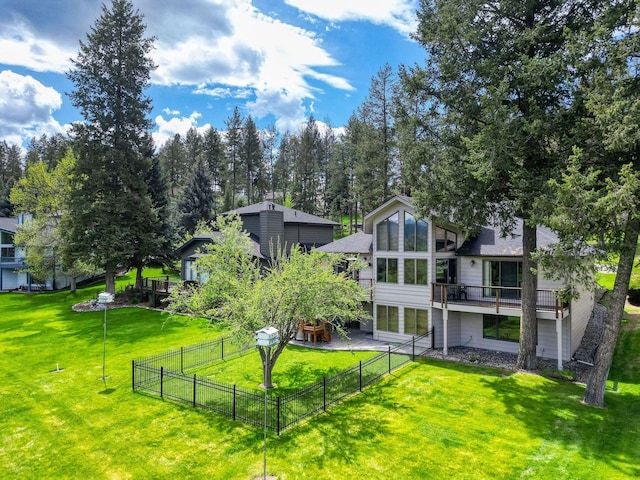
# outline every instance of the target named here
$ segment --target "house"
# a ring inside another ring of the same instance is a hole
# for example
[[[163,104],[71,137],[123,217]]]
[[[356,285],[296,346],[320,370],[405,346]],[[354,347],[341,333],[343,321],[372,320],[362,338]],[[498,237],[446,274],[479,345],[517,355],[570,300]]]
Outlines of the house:
[[[361,231],[317,248],[318,251],[342,254],[349,261],[357,258],[365,262],[368,267],[358,272],[356,279],[362,287],[369,291],[369,300],[363,307],[369,314],[373,315],[372,306],[374,283],[374,272],[372,260],[373,242],[373,235]],[[360,330],[371,332],[373,331],[373,322],[367,322],[360,325]]]
[[[0,290],[11,290],[16,289],[22,286],[26,286],[30,284],[28,273],[24,269],[26,266],[24,262],[24,253],[14,245],[14,236],[17,231],[19,222],[17,217],[0,217]]]
[[[294,245],[298,245],[307,250],[327,244],[333,241],[334,228],[339,223],[271,202],[263,202],[236,209],[222,214],[237,213],[241,218],[244,230],[248,232],[252,241],[256,257],[266,261],[270,258],[271,250],[279,245],[289,250]],[[181,259],[181,279],[186,281],[195,280],[202,280],[198,275],[195,269],[195,264],[203,246],[214,241],[213,237],[202,236],[192,238],[179,247],[174,253]]]
[[[442,348],[446,356],[449,347],[464,346],[517,353],[521,312],[522,247],[521,240],[522,222],[518,223],[513,233],[505,236],[494,226],[484,226],[477,235],[466,239],[466,233],[452,224],[439,224],[416,215],[411,198],[397,195],[363,218],[364,234],[372,236],[371,260],[375,270],[372,301],[374,339],[399,342],[433,329],[435,348]],[[538,357],[556,359],[558,368],[562,368],[562,362],[570,360],[580,343],[594,304],[594,293],[586,290],[580,292],[579,298],[566,301],[557,296],[565,290],[565,284],[547,279],[539,271],[537,302],[538,335],[537,352]],[[539,227],[538,232],[538,248],[557,241],[553,231]],[[334,250],[332,244],[323,248],[329,251]]]

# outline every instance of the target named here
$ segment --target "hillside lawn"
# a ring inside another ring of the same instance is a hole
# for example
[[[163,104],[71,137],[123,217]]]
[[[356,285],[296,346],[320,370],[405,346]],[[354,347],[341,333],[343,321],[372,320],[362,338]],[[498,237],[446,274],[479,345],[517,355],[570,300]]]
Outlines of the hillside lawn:
[[[425,359],[408,365],[373,386],[278,436],[268,433],[268,472],[282,480],[315,479],[595,479],[640,478],[640,309],[629,308],[608,386],[605,409],[590,408],[580,402],[584,386],[541,376]],[[0,477],[4,479],[253,479],[263,472],[263,430],[218,415],[131,391],[131,360],[221,336],[222,330],[209,327],[205,321],[174,318],[159,312],[135,307],[112,309],[107,312],[106,383],[102,381],[103,311],[75,313],[71,305],[95,296],[101,286],[70,292],[32,294],[0,293]],[[318,352],[292,347],[284,353],[274,372],[274,382],[289,390],[296,382],[306,384],[333,370],[350,366],[368,354]],[[244,387],[255,388],[261,377],[258,357],[253,354],[240,361],[232,360],[220,370],[211,369],[207,374],[232,378]],[[133,281],[131,277],[119,280],[119,285]]]

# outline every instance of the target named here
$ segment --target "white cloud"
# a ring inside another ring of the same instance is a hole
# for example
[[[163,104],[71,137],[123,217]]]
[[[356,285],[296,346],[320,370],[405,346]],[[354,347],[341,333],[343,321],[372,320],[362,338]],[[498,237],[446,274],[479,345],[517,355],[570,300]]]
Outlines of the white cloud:
[[[9,139],[14,139],[15,143],[20,143],[16,139],[27,139],[35,135],[58,133],[64,130],[57,121],[53,120],[52,113],[60,108],[62,104],[61,94],[54,89],[44,85],[30,76],[19,75],[9,70],[0,71],[0,138]]]
[[[285,0],[285,3],[307,13],[333,22],[354,21],[367,21],[382,25],[388,25],[406,36],[415,31],[416,23],[416,12],[418,5],[416,0],[325,0],[321,1],[313,0]]]
[[[207,124],[200,126],[197,125],[198,120],[201,116],[200,112],[195,111],[186,117],[181,117],[173,116],[173,118],[165,119],[162,115],[158,115],[155,119],[156,131],[152,132],[152,136],[155,144],[158,148],[165,144],[168,140],[178,134],[184,137],[190,128],[194,127],[201,133],[202,133],[211,126]]]
[[[158,67],[151,76],[155,85],[193,87],[193,93],[206,95],[216,98],[255,99],[248,104],[247,111],[258,118],[273,114],[279,127],[297,127],[307,112],[305,107],[327,88],[352,92],[354,88],[349,79],[332,72],[332,67],[340,67],[340,62],[325,48],[321,37],[314,32],[260,12],[250,0],[137,0],[134,5],[144,17],[148,35],[156,36],[155,49],[151,52]],[[33,70],[63,73],[71,67],[69,59],[77,56],[80,40],[85,41],[90,28],[101,14],[100,2],[52,2],[48,5],[40,0],[11,0],[0,18],[0,64],[22,66]],[[416,0],[336,1],[286,0],[290,4],[311,15],[336,22],[348,19],[359,19],[392,26],[403,31],[408,28],[408,17],[413,18],[412,6]],[[175,111],[164,112],[173,121],[179,117]],[[324,30],[324,25],[318,25],[318,30]]]

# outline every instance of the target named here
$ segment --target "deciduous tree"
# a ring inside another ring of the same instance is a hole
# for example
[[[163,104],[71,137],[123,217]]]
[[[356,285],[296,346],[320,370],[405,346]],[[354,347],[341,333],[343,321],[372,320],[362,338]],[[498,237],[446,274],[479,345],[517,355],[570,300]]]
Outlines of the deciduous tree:
[[[296,335],[300,322],[322,320],[327,322],[344,335],[343,322],[364,320],[368,315],[361,307],[367,296],[365,290],[344,272],[336,273],[336,266],[342,259],[340,255],[322,253],[313,249],[308,255],[294,247],[287,258],[282,252],[276,254],[272,263],[262,273],[247,233],[242,231],[241,223],[237,215],[219,219],[217,232],[209,232],[214,241],[197,261],[198,273],[204,275],[206,280],[199,288],[171,296],[171,308],[223,321],[241,337],[249,337],[256,331],[266,326],[273,326],[279,331],[279,344],[273,349],[260,348],[267,388],[272,388],[272,372],[277,360],[286,346]]]

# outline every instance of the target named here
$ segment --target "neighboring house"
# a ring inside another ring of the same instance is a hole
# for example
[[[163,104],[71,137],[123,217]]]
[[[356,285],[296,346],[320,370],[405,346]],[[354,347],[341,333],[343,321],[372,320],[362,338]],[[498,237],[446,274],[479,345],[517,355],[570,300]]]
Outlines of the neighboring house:
[[[31,214],[26,213],[16,217],[0,217],[0,242],[1,246],[0,267],[0,290],[13,290],[17,289],[29,291],[38,290],[52,290],[61,289],[71,286],[72,278],[62,272],[59,265],[51,273],[47,279],[35,280],[28,271],[28,266],[25,262],[25,250],[14,245],[14,236],[19,226],[31,219]],[[92,278],[93,274],[85,274],[76,278],[76,282]]]
[[[12,290],[29,285],[29,275],[24,270],[25,266],[24,261],[24,252],[14,245],[14,236],[17,231],[18,225],[18,217],[0,217],[0,290]]]
[[[373,291],[373,334],[375,339],[397,342],[433,329],[435,346],[447,354],[449,347],[464,346],[517,353],[521,312],[522,247],[521,241],[522,223],[518,223],[512,235],[503,236],[499,229],[491,226],[483,227],[478,235],[465,240],[465,233],[453,225],[437,224],[428,219],[419,219],[415,213],[412,199],[398,195],[366,216],[364,220],[364,233],[372,236],[373,242],[371,254],[375,272]],[[537,307],[538,329],[537,356],[556,359],[558,368],[562,368],[562,361],[568,361],[579,346],[594,304],[593,292],[581,291],[578,299],[562,302],[556,294],[565,290],[562,283],[546,279],[539,272]],[[538,247],[543,247],[557,240],[553,232],[545,228],[538,228]],[[323,249],[334,251],[331,244]],[[349,242],[349,237],[340,241]]]
[[[339,223],[270,202],[262,202],[237,209],[223,214],[237,213],[241,218],[244,230],[248,232],[253,242],[257,257],[264,260],[270,258],[271,250],[279,245],[289,250],[294,245],[299,245],[308,250],[314,247],[320,247],[333,241],[334,228]],[[198,256],[203,250],[203,246],[213,241],[213,237],[194,237],[178,248],[175,253],[181,260],[181,279],[186,281],[193,280],[202,280],[195,269],[195,263]]]

